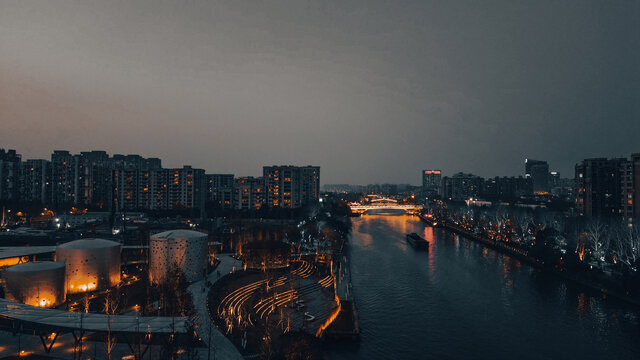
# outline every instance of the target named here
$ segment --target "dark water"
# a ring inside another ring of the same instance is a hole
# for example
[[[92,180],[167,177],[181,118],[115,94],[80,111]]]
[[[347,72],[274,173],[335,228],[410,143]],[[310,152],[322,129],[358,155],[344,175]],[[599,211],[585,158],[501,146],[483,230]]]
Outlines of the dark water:
[[[336,346],[327,356],[331,359],[630,359],[640,359],[640,308],[611,299],[603,299],[601,295],[534,270],[519,261],[485,248],[474,242],[439,229],[426,228],[415,216],[365,216],[353,219],[353,237],[350,245],[352,278],[362,331],[359,346]],[[405,233],[416,232],[432,243],[430,253],[416,252],[405,242]]]

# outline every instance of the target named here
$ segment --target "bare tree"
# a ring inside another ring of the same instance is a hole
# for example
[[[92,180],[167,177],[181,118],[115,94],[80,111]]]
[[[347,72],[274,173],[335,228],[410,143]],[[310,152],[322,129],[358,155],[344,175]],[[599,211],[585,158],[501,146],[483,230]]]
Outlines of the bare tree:
[[[623,263],[627,263],[627,259],[629,250],[627,234],[625,227],[625,225],[620,222],[615,222],[609,229],[609,236],[608,250],[612,254],[614,263],[622,262]]]
[[[640,257],[640,221],[637,221],[629,225],[627,234],[629,241],[628,239],[629,252],[631,256],[632,263],[635,263]]]
[[[517,234],[523,244],[527,244],[527,240],[531,237],[530,229],[533,225],[533,217],[527,212],[521,212],[515,215],[512,219],[516,227]]]
[[[106,359],[111,360],[113,351],[117,342],[117,338],[111,334],[111,324],[112,322],[111,315],[109,315],[107,321],[107,335],[105,341],[105,345]]]
[[[509,218],[507,210],[502,206],[501,206],[496,209],[494,218],[496,223],[496,228],[499,233],[502,233],[507,221]]]
[[[551,213],[548,217],[546,221],[546,228],[553,230],[553,237],[554,245],[558,248],[565,250],[567,246],[567,240],[564,233],[566,227],[565,218],[556,213]]]
[[[120,296],[119,295],[119,287],[116,287],[112,292],[108,292],[105,296],[104,311],[104,313],[110,315],[114,315],[118,312]]]
[[[587,226],[587,236],[590,248],[593,254],[598,261],[604,261],[604,256],[605,252],[604,249],[608,246],[607,231],[607,227],[600,219],[595,219],[590,222]]]
[[[615,234],[616,242],[616,253],[619,254],[619,260],[630,266],[636,262],[640,257],[640,224],[629,224],[625,222],[621,222],[617,227]]]
[[[84,312],[87,313],[89,312],[90,302],[89,294],[86,291],[83,296],[83,300]]]
[[[114,293],[110,292],[106,294],[105,298],[104,309],[105,314],[109,315],[107,323],[107,333],[105,341],[105,346],[106,356],[108,360],[111,360],[113,350],[117,342],[117,338],[111,334],[111,325],[112,321],[111,316],[116,314],[118,310],[119,296],[119,287],[117,287]]]

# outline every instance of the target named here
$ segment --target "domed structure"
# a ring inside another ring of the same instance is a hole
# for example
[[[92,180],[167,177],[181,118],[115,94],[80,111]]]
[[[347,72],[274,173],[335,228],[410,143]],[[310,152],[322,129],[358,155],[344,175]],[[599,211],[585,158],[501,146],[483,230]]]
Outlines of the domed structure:
[[[6,298],[9,300],[15,301],[34,306],[45,307],[51,307],[56,306],[64,302],[66,298],[65,293],[65,264],[58,263],[50,261],[44,261],[40,262],[29,262],[16,265],[7,268],[4,273]]]
[[[187,281],[191,282],[199,280],[203,278],[206,267],[208,248],[207,240],[208,235],[200,232],[188,230],[172,230],[150,236],[150,253],[149,276],[150,282],[156,284],[162,283],[165,279],[168,272],[172,272],[178,269],[183,272]]]
[[[116,286],[120,281],[121,268],[121,244],[117,242],[103,239],[80,239],[56,246],[56,262],[66,263],[66,277],[67,293],[75,293],[89,291]]]

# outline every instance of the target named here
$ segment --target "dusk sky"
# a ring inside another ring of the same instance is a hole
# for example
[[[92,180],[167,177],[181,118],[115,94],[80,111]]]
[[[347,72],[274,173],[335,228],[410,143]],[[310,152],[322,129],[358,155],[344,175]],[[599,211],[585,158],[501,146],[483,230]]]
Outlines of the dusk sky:
[[[261,175],[263,164],[321,165],[323,183],[419,183],[422,168],[441,168],[446,175],[461,171],[487,176],[523,174],[525,157],[546,160],[565,177],[573,177],[573,165],[584,158],[626,156],[640,149],[640,1],[300,1],[14,1],[0,0],[0,148],[14,148],[26,158],[48,158],[53,148],[78,152],[92,149],[162,158],[165,167],[189,164],[209,172]]]

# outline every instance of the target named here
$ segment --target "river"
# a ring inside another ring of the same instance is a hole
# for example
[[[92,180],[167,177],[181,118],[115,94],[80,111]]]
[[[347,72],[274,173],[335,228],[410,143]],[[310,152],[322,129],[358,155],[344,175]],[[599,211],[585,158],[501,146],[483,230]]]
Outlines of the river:
[[[446,231],[425,226],[416,216],[365,216],[353,219],[353,234],[349,245],[354,298],[358,307],[361,329],[361,341],[356,345],[336,345],[329,350],[326,357],[333,360],[352,359],[565,359],[640,359],[640,308],[614,299],[604,299],[601,294],[538,271],[517,260],[489,249],[464,237]],[[430,242],[430,252],[417,252],[405,242],[405,233],[417,232]]]

